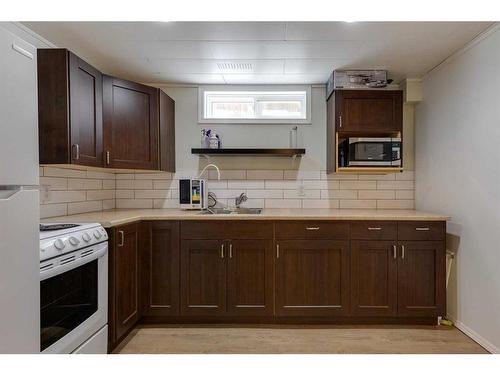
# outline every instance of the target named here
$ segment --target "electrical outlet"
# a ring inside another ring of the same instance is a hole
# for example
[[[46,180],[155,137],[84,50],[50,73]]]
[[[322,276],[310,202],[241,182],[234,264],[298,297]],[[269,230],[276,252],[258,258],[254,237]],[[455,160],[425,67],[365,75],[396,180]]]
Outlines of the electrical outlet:
[[[297,195],[300,196],[305,196],[305,189],[303,184],[299,184],[297,188]]]

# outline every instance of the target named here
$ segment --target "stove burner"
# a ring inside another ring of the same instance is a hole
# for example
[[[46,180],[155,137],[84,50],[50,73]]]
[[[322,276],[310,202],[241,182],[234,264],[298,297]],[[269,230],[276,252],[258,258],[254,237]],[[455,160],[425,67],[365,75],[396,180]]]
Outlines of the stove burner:
[[[40,232],[51,231],[66,229],[72,228],[80,226],[79,224],[40,224],[39,227]]]

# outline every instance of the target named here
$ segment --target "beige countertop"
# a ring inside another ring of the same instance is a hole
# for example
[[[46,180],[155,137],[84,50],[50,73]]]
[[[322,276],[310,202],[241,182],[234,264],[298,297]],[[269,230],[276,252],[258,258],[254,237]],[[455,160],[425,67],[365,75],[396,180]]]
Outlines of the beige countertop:
[[[44,222],[59,222],[86,223],[97,222],[107,228],[142,220],[387,220],[410,221],[446,221],[451,218],[447,216],[412,210],[380,210],[348,209],[264,209],[261,214],[221,214],[217,215],[203,214],[198,211],[187,211],[176,209],[114,209],[73,215],[56,217],[40,220]]]

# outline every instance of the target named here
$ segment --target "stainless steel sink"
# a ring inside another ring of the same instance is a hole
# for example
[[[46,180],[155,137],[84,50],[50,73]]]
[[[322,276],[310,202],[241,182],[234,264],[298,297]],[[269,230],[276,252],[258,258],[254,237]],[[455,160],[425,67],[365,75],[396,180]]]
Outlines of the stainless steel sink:
[[[218,215],[223,214],[221,215],[242,214],[261,214],[263,209],[259,208],[247,208],[241,207],[239,208],[232,209],[222,208],[211,208],[207,210],[200,212],[201,215],[210,215],[214,214]]]

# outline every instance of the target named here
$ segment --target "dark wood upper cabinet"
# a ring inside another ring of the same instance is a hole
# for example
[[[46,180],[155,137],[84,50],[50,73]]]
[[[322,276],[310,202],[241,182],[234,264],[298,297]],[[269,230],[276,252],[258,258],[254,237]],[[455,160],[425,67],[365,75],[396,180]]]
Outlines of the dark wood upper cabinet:
[[[226,312],[226,262],[223,256],[227,256],[227,246],[225,241],[217,240],[181,240],[181,315],[200,315],[209,316],[224,315]]]
[[[159,108],[158,89],[109,76],[104,76],[103,83],[103,108],[104,130],[104,149],[106,160],[106,165],[113,168],[142,169],[154,170],[159,168]]]
[[[102,73],[66,49],[38,49],[37,55],[38,75],[39,144],[40,164],[77,164],[89,166],[103,166],[102,123]]]
[[[349,241],[321,240],[285,240],[276,242],[276,315],[281,316],[334,316],[347,315],[349,311]]]
[[[140,238],[139,236],[141,267],[141,286],[142,316],[174,316],[179,315],[179,221],[154,221],[152,222],[142,222],[140,225]]]
[[[446,291],[446,285],[445,245],[444,241],[399,241],[400,253],[398,259],[398,315],[403,316],[443,316],[445,313]]]
[[[160,89],[159,92],[159,120],[160,128],[159,132],[160,148],[160,153],[159,160],[160,164],[159,169],[163,171],[175,172],[176,168],[175,161],[175,101]]]
[[[116,227],[114,231],[114,240],[112,244],[112,260],[110,264],[113,269],[111,273],[113,278],[111,284],[114,290],[111,294],[114,299],[114,309],[110,310],[115,314],[109,318],[113,321],[114,331],[114,341],[118,341],[133,327],[140,317],[139,304],[139,263],[138,240],[138,232],[137,223]]]
[[[272,240],[231,240],[228,245],[228,275],[227,279],[228,293],[228,314],[234,316],[258,316],[267,315],[272,316],[274,311],[274,271],[274,262]]]
[[[398,132],[402,131],[402,102],[403,98],[402,91],[398,90],[337,90],[333,97],[335,101],[335,127],[337,131],[342,132],[377,133],[383,133]]]
[[[398,276],[396,245],[396,241],[385,241],[371,240],[361,241],[355,240],[351,242],[351,314],[357,316],[396,316],[397,310],[397,274]]]

